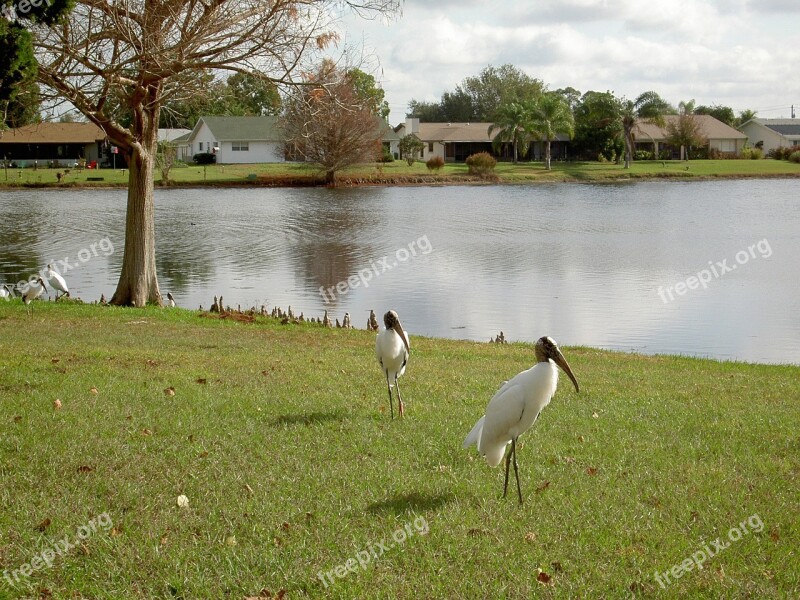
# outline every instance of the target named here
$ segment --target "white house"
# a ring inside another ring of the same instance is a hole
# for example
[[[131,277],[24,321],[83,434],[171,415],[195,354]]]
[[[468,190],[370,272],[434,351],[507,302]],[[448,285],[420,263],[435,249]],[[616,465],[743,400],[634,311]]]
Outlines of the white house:
[[[183,161],[191,161],[192,154],[188,142],[188,138],[192,130],[183,128],[158,128],[158,142],[162,143],[166,142],[172,145],[176,148],[176,159]]]
[[[280,163],[286,161],[284,150],[283,136],[278,125],[278,117],[272,116],[204,116],[200,118],[186,141],[190,156],[200,153],[216,153],[217,162],[226,164],[243,163]]]
[[[789,147],[800,146],[800,119],[767,119],[755,118],[746,122],[739,128],[747,137],[751,146],[757,147],[760,143],[764,153],[779,147]]]
[[[706,147],[731,156],[738,156],[747,140],[747,136],[710,115],[692,115],[692,118],[697,122],[699,134],[707,140]],[[650,151],[656,146],[656,156],[659,156],[661,151],[665,149],[671,150],[674,158],[682,157],[681,150],[677,148],[671,148],[668,141],[669,135],[668,127],[670,123],[676,124],[680,118],[680,115],[664,115],[665,126],[663,127],[641,120],[637,121],[633,131],[635,148]]]

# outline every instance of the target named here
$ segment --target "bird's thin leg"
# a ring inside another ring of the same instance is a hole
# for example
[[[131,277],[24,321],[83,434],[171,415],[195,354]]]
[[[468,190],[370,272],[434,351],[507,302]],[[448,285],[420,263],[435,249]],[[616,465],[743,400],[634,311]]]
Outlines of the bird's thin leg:
[[[513,463],[515,474],[518,491],[518,495],[520,504],[523,504],[523,500],[518,472],[518,467],[516,455],[516,448],[515,439],[512,439],[512,445]]]
[[[505,472],[504,489],[503,498],[505,498],[507,493],[507,487],[509,475],[509,465],[511,457],[511,452],[510,449],[506,456],[505,467]]]
[[[393,401],[391,391],[391,386],[389,382],[388,371],[386,372],[387,388],[387,392],[388,390],[390,409],[391,415],[392,421],[394,417],[393,412]]]
[[[401,397],[398,380],[396,376],[395,379],[395,390],[396,388],[398,398],[399,416],[402,417],[404,416],[404,404]]]

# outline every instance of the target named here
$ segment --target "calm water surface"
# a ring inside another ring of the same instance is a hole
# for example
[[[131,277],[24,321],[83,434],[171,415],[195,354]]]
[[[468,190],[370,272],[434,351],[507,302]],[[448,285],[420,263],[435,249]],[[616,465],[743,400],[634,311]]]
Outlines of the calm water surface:
[[[162,294],[171,291],[182,307],[209,307],[214,295],[224,294],[227,304],[279,306],[318,317],[326,307],[335,318],[349,311],[357,327],[364,327],[370,308],[381,314],[393,306],[411,334],[486,340],[503,330],[509,340],[533,340],[547,333],[564,345],[578,344],[645,353],[676,353],[760,362],[800,363],[800,297],[797,284],[800,261],[800,205],[796,180],[702,182],[650,182],[609,185],[573,185],[327,189],[197,189],[156,191],[157,257]],[[74,267],[64,274],[74,295],[89,300],[112,296],[121,265],[125,209],[124,190],[0,191],[0,281],[20,281],[49,263],[66,259]],[[98,244],[106,236],[114,246],[114,253],[104,252]],[[360,271],[370,286],[350,287]],[[691,278],[706,269],[706,288]],[[88,257],[93,243],[98,255]]]

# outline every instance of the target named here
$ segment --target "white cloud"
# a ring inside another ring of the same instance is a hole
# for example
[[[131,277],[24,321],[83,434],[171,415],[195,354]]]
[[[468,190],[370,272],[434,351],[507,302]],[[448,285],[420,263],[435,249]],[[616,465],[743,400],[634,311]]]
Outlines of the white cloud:
[[[631,98],[651,88],[673,103],[694,98],[700,104],[725,104],[739,111],[750,107],[763,116],[788,116],[789,104],[800,104],[800,81],[795,74],[800,52],[794,40],[794,21],[785,16],[800,11],[800,3],[795,0],[650,0],[545,0],[534,3],[527,0],[509,0],[500,7],[482,2],[447,0],[433,4],[419,0],[407,0],[402,18],[387,24],[347,19],[348,37],[364,40],[380,60],[380,69],[375,73],[385,90],[392,111],[391,122],[402,121],[409,100],[434,101],[487,66],[510,63],[554,88],[571,86],[583,92],[611,90]]]

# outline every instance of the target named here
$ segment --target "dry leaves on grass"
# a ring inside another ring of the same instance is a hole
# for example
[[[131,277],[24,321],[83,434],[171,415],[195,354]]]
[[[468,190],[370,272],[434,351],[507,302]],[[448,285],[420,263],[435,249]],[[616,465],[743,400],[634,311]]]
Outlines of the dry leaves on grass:
[[[175,396],[175,388],[171,386],[169,387],[164,389],[164,394],[169,397],[174,396]]]
[[[35,529],[40,532],[44,532],[50,525],[51,523],[51,519],[49,518],[45,518],[45,519],[35,526]]]
[[[62,408],[62,402],[60,399],[56,399],[53,404],[55,410],[58,410]]]
[[[77,468],[78,473],[87,473],[91,472],[95,470],[94,467],[92,467],[88,465],[82,465]]]

